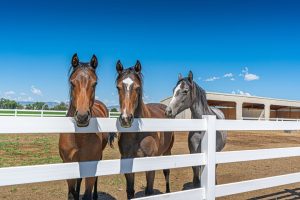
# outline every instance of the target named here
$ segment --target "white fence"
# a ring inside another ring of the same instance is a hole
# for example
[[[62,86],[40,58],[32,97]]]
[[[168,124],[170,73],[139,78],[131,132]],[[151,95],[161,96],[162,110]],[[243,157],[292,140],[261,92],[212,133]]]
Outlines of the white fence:
[[[219,197],[267,188],[293,183],[300,182],[300,173],[296,173],[220,185],[215,185],[215,165],[217,164],[279,158],[300,156],[300,147],[253,150],[241,151],[215,152],[216,138],[216,130],[232,131],[235,130],[239,131],[250,130],[258,131],[259,130],[300,130],[300,122],[264,121],[228,120],[216,120],[215,116],[204,116],[204,119],[135,119],[133,126],[127,129],[120,127],[116,119],[96,118],[92,119],[89,126],[85,128],[78,128],[75,124],[72,118],[50,117],[52,118],[12,117],[0,117],[0,134],[5,134],[20,133],[24,134],[39,133],[75,133],[106,132],[129,132],[166,131],[205,131],[206,133],[202,141],[202,153],[194,154],[128,159],[118,160],[108,160],[88,162],[57,164],[14,167],[0,168],[0,186],[12,185],[79,178],[108,175],[155,170],[178,168],[200,165],[204,166],[204,170],[201,178],[202,183],[201,188],[147,197],[143,197],[138,199],[200,199],[205,199],[212,200]]]
[[[300,121],[300,119],[298,118],[271,118],[267,119],[270,121]],[[262,118],[260,117],[261,118],[253,117],[242,117],[243,120],[268,120],[265,118],[263,116]]]
[[[67,111],[49,110],[35,110],[17,109],[0,109],[0,116],[13,116],[17,117],[21,116],[36,117],[62,117],[66,116]]]
[[[13,116],[17,117],[22,116],[34,117],[32,116],[39,117],[65,117],[67,113],[67,111],[51,110],[35,110],[17,109],[0,109],[0,116]],[[117,118],[120,114],[120,112],[109,112],[109,118]]]

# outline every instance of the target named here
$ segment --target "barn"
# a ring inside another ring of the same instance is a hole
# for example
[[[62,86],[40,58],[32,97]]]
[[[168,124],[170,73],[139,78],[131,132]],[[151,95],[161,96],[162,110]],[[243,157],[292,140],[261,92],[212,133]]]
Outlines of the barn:
[[[207,92],[207,97],[209,105],[216,107],[220,109],[224,112],[226,119],[235,119],[240,120],[244,119],[263,120],[293,120],[300,119],[300,101],[282,99],[278,99],[265,97],[250,96],[234,94],[222,93],[211,92]],[[178,118],[190,118],[191,115],[190,110],[187,110],[178,115]],[[168,105],[172,97],[167,98],[162,100],[161,103]]]

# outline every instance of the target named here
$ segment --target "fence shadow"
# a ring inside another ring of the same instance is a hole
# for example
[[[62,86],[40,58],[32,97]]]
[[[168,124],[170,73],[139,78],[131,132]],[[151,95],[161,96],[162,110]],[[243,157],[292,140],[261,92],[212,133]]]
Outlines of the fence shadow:
[[[195,188],[192,182],[188,182],[184,184],[182,190],[186,190],[195,189]]]
[[[289,199],[292,200],[300,200],[300,188],[297,188],[293,189],[285,189],[282,191],[265,195],[255,197],[247,199],[248,200],[281,200]]]
[[[98,192],[98,199],[105,200],[118,200],[116,198],[107,193],[102,192]],[[82,199],[83,195],[80,195],[80,199]]]
[[[141,191],[140,191],[136,193],[135,194],[135,198],[145,197],[145,191],[143,190]],[[154,194],[152,195],[156,195],[163,194],[160,190],[154,189]]]

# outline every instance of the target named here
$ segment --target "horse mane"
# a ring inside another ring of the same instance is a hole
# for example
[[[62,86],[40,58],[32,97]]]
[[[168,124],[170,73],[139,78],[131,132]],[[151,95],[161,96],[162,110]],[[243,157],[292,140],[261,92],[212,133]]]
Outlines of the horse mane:
[[[206,91],[202,88],[195,82],[193,82],[194,86],[195,86],[196,94],[197,99],[200,99],[200,101],[202,105],[203,109],[203,113],[206,115],[213,114],[213,112],[208,104],[206,93]]]

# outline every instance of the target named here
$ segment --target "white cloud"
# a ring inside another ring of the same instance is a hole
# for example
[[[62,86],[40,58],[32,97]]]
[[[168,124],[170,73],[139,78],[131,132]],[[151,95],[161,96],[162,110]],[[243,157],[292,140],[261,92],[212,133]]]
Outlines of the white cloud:
[[[34,99],[33,98],[29,96],[26,96],[22,95],[24,96],[20,96],[16,99],[19,101],[33,101]]]
[[[15,99],[18,101],[34,101],[34,99],[30,96],[29,96],[24,92],[20,92],[18,97]]]
[[[213,76],[215,77],[211,77],[204,80],[206,82],[211,82],[219,79],[221,78],[217,77]]]
[[[150,96],[145,94],[144,93],[143,99],[145,103],[149,103],[151,100]]]
[[[232,91],[232,94],[234,94],[246,96],[252,96],[250,93],[239,90],[235,91]]]
[[[233,73],[227,73],[222,77],[227,78],[232,78],[234,76]]]
[[[231,81],[234,81],[236,79],[234,78],[230,78]]]
[[[12,91],[8,91],[4,92],[5,97],[6,96],[15,95],[16,93],[15,92],[11,90]]]
[[[259,76],[258,76],[254,74],[247,74],[244,76],[244,80],[248,81],[259,80]]]
[[[31,86],[31,92],[36,95],[41,96],[42,96],[42,91],[34,86]]]
[[[260,78],[259,76],[255,74],[249,73],[249,71],[248,67],[246,67],[241,71],[243,72],[239,75],[245,78],[243,79],[246,81],[250,81],[259,80]]]

